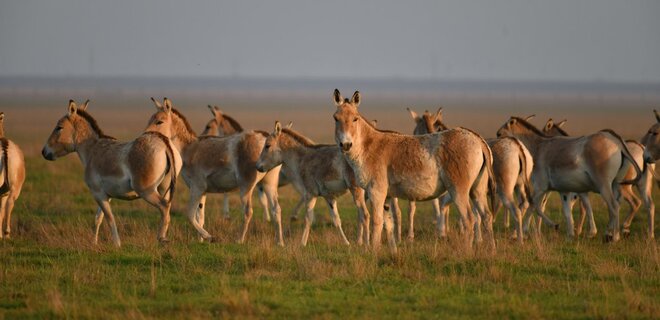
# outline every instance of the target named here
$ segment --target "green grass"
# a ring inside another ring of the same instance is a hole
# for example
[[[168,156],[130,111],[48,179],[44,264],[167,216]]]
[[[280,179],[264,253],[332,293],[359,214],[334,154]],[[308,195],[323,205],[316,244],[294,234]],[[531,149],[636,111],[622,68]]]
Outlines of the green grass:
[[[285,248],[275,247],[273,227],[265,222],[257,204],[247,244],[235,244],[242,221],[236,195],[232,199],[232,219],[226,222],[219,213],[221,197],[211,196],[207,202],[207,227],[218,241],[214,243],[198,243],[193,229],[182,215],[188,190],[181,184],[175,203],[168,245],[159,245],[155,239],[159,218],[157,211],[142,201],[112,201],[123,245],[119,250],[111,245],[109,230],[104,224],[99,245],[92,244],[95,205],[82,180],[82,169],[74,155],[53,163],[34,157],[28,157],[28,179],[13,215],[13,239],[0,241],[0,318],[352,318],[570,318],[660,318],[660,262],[656,241],[646,241],[646,214],[642,211],[633,223],[632,236],[614,244],[603,244],[602,239],[607,217],[603,202],[592,196],[599,232],[598,238],[569,241],[561,234],[546,230],[540,239],[532,239],[521,246],[508,240],[500,218],[496,223],[497,252],[493,254],[481,248],[467,253],[456,236],[456,215],[452,214],[452,237],[447,241],[436,240],[429,204],[418,205],[416,242],[402,244],[398,256],[392,257],[384,250],[378,253],[355,245],[348,247],[341,245],[336,230],[331,225],[323,201],[317,203],[317,220],[307,247],[299,246],[302,227],[301,222],[289,223],[288,216],[297,196],[288,187],[281,190],[286,242]],[[347,235],[354,241],[356,234],[355,211],[348,196],[340,200],[340,210]],[[553,195],[548,207],[554,220],[562,222],[557,197]],[[624,205],[622,217],[628,212]]]

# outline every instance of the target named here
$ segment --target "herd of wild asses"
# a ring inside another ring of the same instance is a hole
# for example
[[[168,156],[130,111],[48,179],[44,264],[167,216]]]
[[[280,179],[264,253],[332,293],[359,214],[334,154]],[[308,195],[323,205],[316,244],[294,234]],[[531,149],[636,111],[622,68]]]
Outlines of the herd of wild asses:
[[[459,232],[468,247],[475,243],[494,248],[493,215],[503,207],[507,212],[505,223],[512,221],[515,230],[511,237],[522,243],[532,222],[532,210],[536,213],[537,233],[542,223],[556,229],[560,226],[545,214],[548,192],[559,191],[566,222],[567,237],[580,236],[586,217],[589,224],[588,236],[595,237],[597,230],[587,192],[599,193],[606,204],[610,217],[604,241],[618,241],[621,233],[628,234],[632,220],[643,203],[648,213],[648,238],[654,238],[654,205],[651,193],[655,173],[654,162],[660,158],[660,114],[654,110],[657,121],[639,141],[625,141],[612,130],[607,129],[584,136],[571,136],[561,128],[566,121],[555,123],[550,119],[541,130],[530,123],[529,118],[511,117],[498,129],[495,139],[486,139],[464,127],[449,128],[443,123],[442,110],[420,114],[408,109],[414,121],[413,136],[381,129],[362,116],[359,110],[361,95],[356,91],[349,100],[336,89],[331,97],[335,105],[335,144],[318,144],[291,128],[276,122],[272,131],[245,131],[238,122],[215,107],[209,107],[213,116],[199,137],[186,119],[166,97],[162,102],[152,99],[156,109],[143,133],[131,141],[121,142],[105,134],[87,110],[89,101],[79,106],[71,99],[65,115],[58,120],[42,151],[44,159],[53,160],[77,152],[84,167],[84,180],[98,205],[95,221],[95,244],[104,217],[108,218],[115,246],[121,244],[110,202],[112,198],[131,200],[141,198],[158,209],[162,217],[157,239],[167,241],[171,205],[178,177],[182,176],[191,193],[185,213],[202,241],[212,240],[212,235],[204,229],[206,193],[225,193],[238,190],[244,215],[239,241],[244,243],[253,213],[251,196],[256,188],[267,219],[274,223],[277,244],[284,245],[278,187],[290,183],[301,196],[293,215],[304,205],[305,213],[302,245],[308,242],[317,198],[322,197],[329,207],[332,221],[345,245],[350,243],[343,230],[336,199],[349,190],[357,210],[357,244],[379,247],[384,226],[389,248],[395,252],[402,235],[402,222],[398,199],[410,200],[407,239],[414,240],[415,201],[432,201],[438,236],[447,237],[449,204],[453,203],[460,217]],[[2,147],[0,175],[0,226],[4,227],[0,237],[10,237],[11,212],[25,179],[24,157],[19,147],[3,135],[4,114],[0,113],[0,143]],[[619,212],[622,195],[632,209],[620,227]],[[580,217],[575,227],[571,209],[580,201]],[[228,214],[226,195],[223,213]]]

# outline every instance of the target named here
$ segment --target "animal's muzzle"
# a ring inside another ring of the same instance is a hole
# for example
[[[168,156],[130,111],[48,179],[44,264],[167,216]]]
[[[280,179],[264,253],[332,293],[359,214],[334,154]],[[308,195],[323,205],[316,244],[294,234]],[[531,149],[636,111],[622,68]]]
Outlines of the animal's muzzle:
[[[50,152],[44,147],[42,150],[42,154],[43,158],[50,161],[54,161],[55,159],[54,154]]]
[[[644,155],[644,161],[649,164],[655,163],[655,160],[649,155]]]
[[[262,173],[266,171],[263,165],[258,164],[257,163],[256,168],[257,171]]]
[[[352,142],[341,142],[340,141],[339,146],[342,152],[347,152],[351,149],[352,145]]]

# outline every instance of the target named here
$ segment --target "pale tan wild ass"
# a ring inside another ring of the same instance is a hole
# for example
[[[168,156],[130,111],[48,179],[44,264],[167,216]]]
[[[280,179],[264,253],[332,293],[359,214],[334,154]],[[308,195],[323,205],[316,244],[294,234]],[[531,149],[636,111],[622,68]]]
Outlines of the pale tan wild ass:
[[[497,132],[498,137],[507,136],[513,136],[522,141],[529,150],[534,160],[534,168],[532,174],[532,185],[533,191],[532,200],[537,214],[547,223],[557,229],[558,225],[545,215],[542,200],[549,191],[570,192],[582,193],[591,191],[600,193],[608,206],[609,214],[609,220],[608,231],[605,237],[606,241],[618,241],[620,237],[619,228],[619,208],[620,184],[623,180],[629,165],[633,165],[638,176],[641,171],[621,138],[611,130],[604,130],[591,135],[580,137],[548,137],[530,123],[521,118],[511,117]],[[568,224],[567,233],[570,237],[574,236],[573,218],[569,214],[566,218]]]
[[[73,152],[78,154],[84,168],[86,183],[99,207],[96,214],[94,243],[98,242],[99,229],[105,215],[109,220],[114,243],[119,247],[121,244],[110,202],[112,198],[127,200],[141,198],[158,209],[161,214],[161,223],[157,238],[161,241],[167,241],[166,237],[170,219],[171,200],[182,163],[179,153],[172,147],[168,138],[156,132],[146,132],[131,142],[120,142],[104,134],[93,117],[86,111],[89,100],[79,108],[72,99],[70,100],[66,115],[59,120],[41,152],[44,158],[51,161]]]
[[[491,176],[482,174],[479,178],[479,182],[471,189],[470,196],[476,221],[475,228],[476,241],[481,241],[481,225],[483,220],[490,245],[494,248],[494,238],[492,226],[493,216],[488,204],[489,180]],[[407,107],[407,109],[416,125],[412,135],[422,135],[441,131],[450,130],[442,121],[442,108],[439,108],[436,112],[432,114],[427,110],[420,116],[414,111]],[[441,198],[443,200],[434,199],[432,203],[439,223],[439,227],[441,237],[447,236],[448,224],[449,204],[451,200],[449,193],[445,193]],[[414,213],[416,205],[414,201],[410,201],[409,214],[409,230],[408,237],[411,241],[414,237]],[[396,220],[400,221],[400,209],[396,208],[397,216]],[[487,157],[492,159],[492,151],[488,149],[491,154]],[[400,225],[397,231],[400,234]],[[475,133],[477,135],[483,140],[479,135]]]
[[[630,225],[643,203],[647,211],[648,223],[648,235],[653,238],[654,229],[653,222],[655,210],[652,194],[653,178],[652,172],[655,170],[655,163],[648,164],[644,163],[643,155],[645,147],[639,142],[632,140],[627,140],[626,145],[638,166],[642,167],[642,175],[638,178],[634,184],[627,183],[621,184],[621,193],[623,197],[628,203],[630,207],[630,211],[623,223],[622,230],[624,235],[630,234]],[[595,235],[597,231],[593,216],[589,199],[587,195],[580,194],[580,201],[588,210],[581,210],[580,216],[576,230],[576,234],[580,235],[585,219],[585,215],[589,219],[590,229],[590,235]],[[561,128],[566,123],[566,119],[556,124],[552,119],[548,119],[544,128],[545,135],[554,136],[559,135],[564,136],[568,136],[567,132]],[[567,196],[565,199],[562,195],[562,201],[567,202],[566,207],[571,211],[576,197]],[[631,181],[635,179],[635,170],[631,166],[625,176],[624,180]],[[642,200],[637,196],[633,190],[633,184],[640,193]]]
[[[203,239],[212,239],[211,235],[203,228],[204,220],[205,199],[207,193],[219,193],[228,192],[238,189],[244,213],[244,222],[239,241],[244,243],[252,216],[252,194],[257,184],[261,182],[268,201],[276,230],[276,240],[279,245],[284,245],[281,224],[281,212],[277,197],[278,178],[280,170],[279,166],[266,173],[256,171],[256,162],[262,149],[268,133],[259,131],[250,131],[238,133],[224,137],[204,136],[198,138],[196,134],[184,116],[172,106],[171,101],[165,97],[163,105],[152,98],[156,106],[157,110],[149,120],[146,130],[159,132],[170,138],[175,146],[181,153],[183,160],[182,176],[190,189],[190,198],[187,208],[187,217]]]
[[[342,228],[336,198],[350,191],[358,211],[358,244],[368,243],[369,229],[369,214],[364,197],[364,190],[358,187],[352,170],[335,144],[331,145],[316,144],[293,130],[281,127],[280,123],[276,122],[274,130],[267,139],[257,163],[257,169],[262,172],[266,172],[276,166],[281,165],[293,174],[290,178],[294,187],[302,196],[306,209],[305,226],[301,241],[302,245],[306,245],[314,218],[314,209],[317,197],[323,197],[329,207],[333,223],[338,230],[345,244],[350,244]]]
[[[208,105],[208,107],[214,117],[208,121],[201,135],[204,136],[208,135],[213,136],[223,137],[243,132],[243,128],[238,121],[224,113],[218,106],[214,106]],[[264,193],[260,183],[257,186],[257,196],[263,209],[264,219],[269,222],[271,221],[270,212],[267,198]],[[223,193],[223,214],[226,219],[230,219],[229,212],[229,197],[227,193]],[[281,187],[290,183],[289,179],[287,177],[287,171],[283,168],[279,176],[278,186]],[[296,220],[298,211],[302,207],[303,203],[302,198],[296,205],[293,210],[292,220]],[[290,123],[286,126],[290,127],[293,123]]]
[[[467,243],[472,243],[474,220],[471,213],[470,191],[474,186],[485,167],[492,173],[492,159],[488,158],[490,154],[488,146],[479,136],[468,130],[460,128],[421,136],[411,136],[378,130],[357,111],[361,98],[360,93],[356,91],[350,101],[343,98],[336,88],[333,97],[337,110],[333,116],[335,120],[335,139],[345,158],[353,169],[359,186],[365,189],[372,203],[373,219],[372,246],[377,249],[380,245],[383,222],[383,206],[388,196],[418,201],[438,198],[445,190],[449,192],[466,228],[465,236]],[[391,217],[385,220],[389,246],[396,253],[396,243],[393,232]]]
[[[5,137],[4,128],[4,121],[5,117],[3,112],[0,112],[0,145],[1,149],[0,164],[0,181],[2,181],[0,188],[0,239],[4,238],[9,239],[11,232],[11,216],[15,202],[19,196],[26,176],[25,171],[25,163],[22,151],[17,144]],[[6,225],[2,223],[6,220]]]

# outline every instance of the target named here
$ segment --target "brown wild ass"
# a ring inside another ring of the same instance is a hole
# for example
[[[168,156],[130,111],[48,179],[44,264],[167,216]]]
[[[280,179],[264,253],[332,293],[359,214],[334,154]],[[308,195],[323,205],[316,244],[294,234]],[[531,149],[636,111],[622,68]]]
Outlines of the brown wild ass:
[[[357,186],[353,172],[336,145],[329,145],[315,144],[310,140],[291,129],[282,128],[279,122],[276,122],[274,130],[267,139],[257,163],[257,169],[262,172],[266,172],[276,166],[281,165],[292,173],[290,177],[293,185],[302,196],[306,208],[305,227],[301,241],[302,245],[306,245],[312,224],[314,220],[314,209],[317,197],[323,197],[329,207],[333,222],[337,228],[345,244],[350,244],[343,231],[339,214],[336,198],[350,191],[358,211],[358,244],[368,243],[369,227],[368,229],[369,214],[364,197],[364,190]]]
[[[479,136],[468,130],[460,128],[421,136],[412,136],[378,130],[359,113],[358,109],[361,99],[360,93],[356,91],[350,100],[342,97],[336,88],[333,97],[337,110],[333,116],[335,120],[335,139],[344,157],[353,169],[359,186],[365,189],[372,203],[373,217],[372,245],[377,249],[380,245],[383,222],[383,208],[387,197],[394,197],[418,201],[435,199],[448,190],[459,212],[461,219],[466,227],[465,237],[468,244],[472,243],[474,220],[471,213],[470,192],[485,168],[492,172],[492,159],[488,158],[490,154],[488,146]],[[396,253],[396,243],[393,232],[391,217],[384,221],[389,245],[392,251]]]
[[[261,182],[273,217],[276,230],[276,240],[279,245],[284,245],[281,224],[281,212],[277,197],[278,178],[280,170],[279,166],[266,173],[256,171],[256,162],[262,149],[268,133],[259,131],[250,131],[238,133],[224,137],[204,136],[198,138],[196,134],[184,116],[172,106],[171,101],[165,97],[163,105],[152,98],[157,110],[151,117],[145,131],[157,131],[170,138],[175,146],[181,153],[183,160],[182,176],[190,190],[190,198],[187,208],[187,217],[203,239],[212,239],[211,235],[203,228],[205,219],[204,215],[206,194],[228,192],[238,189],[244,213],[244,222],[239,242],[244,243],[252,216],[252,194],[257,184]]]
[[[0,180],[2,184],[0,187],[0,239],[4,238],[9,239],[11,232],[11,216],[15,202],[19,196],[26,176],[25,171],[25,165],[24,156],[18,145],[5,137],[4,128],[4,113],[0,111],[0,144],[1,148],[0,165]],[[6,226],[2,223],[6,220]]]
[[[524,119],[516,117],[512,117],[503,124],[497,132],[498,137],[513,136],[521,140],[531,153],[534,161],[534,168],[532,172],[532,185],[533,191],[532,200],[538,216],[542,217],[545,222],[558,229],[558,225],[545,215],[542,201],[549,191],[570,192],[582,193],[591,191],[600,193],[608,206],[609,214],[609,220],[608,231],[605,237],[606,241],[618,241],[620,237],[619,230],[619,206],[620,186],[631,162],[638,176],[641,171],[621,138],[611,130],[604,130],[591,135],[579,137],[548,137],[535,127]],[[572,215],[568,214],[566,218],[568,226],[567,233],[570,237],[574,237],[574,231]]]
[[[131,200],[141,198],[161,211],[161,223],[158,237],[159,241],[167,241],[166,237],[170,219],[171,200],[182,163],[180,155],[171,145],[169,139],[161,134],[147,131],[131,142],[120,142],[104,134],[93,117],[86,111],[89,100],[79,107],[71,99],[66,115],[59,119],[42,152],[44,159],[52,161],[73,152],[78,154],[84,168],[86,183],[99,207],[96,211],[94,244],[98,242],[99,229],[104,217],[108,218],[111,228],[114,244],[119,247],[121,244],[110,202],[112,198]]]
[[[243,132],[243,128],[238,121],[222,112],[218,106],[207,105],[214,118],[208,121],[201,135],[204,136],[206,135],[222,137],[228,136],[234,134]],[[260,203],[263,209],[264,219],[269,222],[271,221],[268,202],[260,183],[257,186],[257,195]],[[226,219],[230,219],[229,198],[227,193],[223,193],[223,214]],[[290,183],[286,175],[287,173],[285,169],[282,169],[278,183],[280,187]],[[302,207],[303,203],[302,198],[294,208],[293,211],[292,220],[296,220],[298,211]],[[293,124],[289,122],[288,127],[289,127]]]
[[[653,222],[655,210],[652,194],[653,176],[651,172],[655,170],[655,164],[645,164],[643,158],[644,150],[644,146],[638,142],[633,140],[627,140],[626,145],[638,166],[642,167],[642,175],[634,184],[643,199],[640,199],[633,190],[633,184],[626,183],[621,185],[621,193],[624,199],[628,202],[631,210],[623,223],[622,230],[624,235],[629,234],[632,221],[643,203],[647,210],[648,224],[648,235],[653,238],[654,229]],[[549,119],[544,128],[544,132],[548,135],[557,135],[568,136],[568,133],[561,128],[565,124],[566,120],[556,123]],[[588,196],[580,194],[580,201],[588,208],[587,215],[590,226],[593,226],[593,231],[589,235],[596,235],[596,228]],[[579,235],[585,220],[585,211],[581,210],[580,218],[576,230],[577,235]],[[635,171],[631,166],[626,174],[624,180],[632,181],[635,177]],[[562,197],[562,201],[571,201],[570,197],[566,198]],[[572,202],[567,205],[570,211],[573,205]]]

